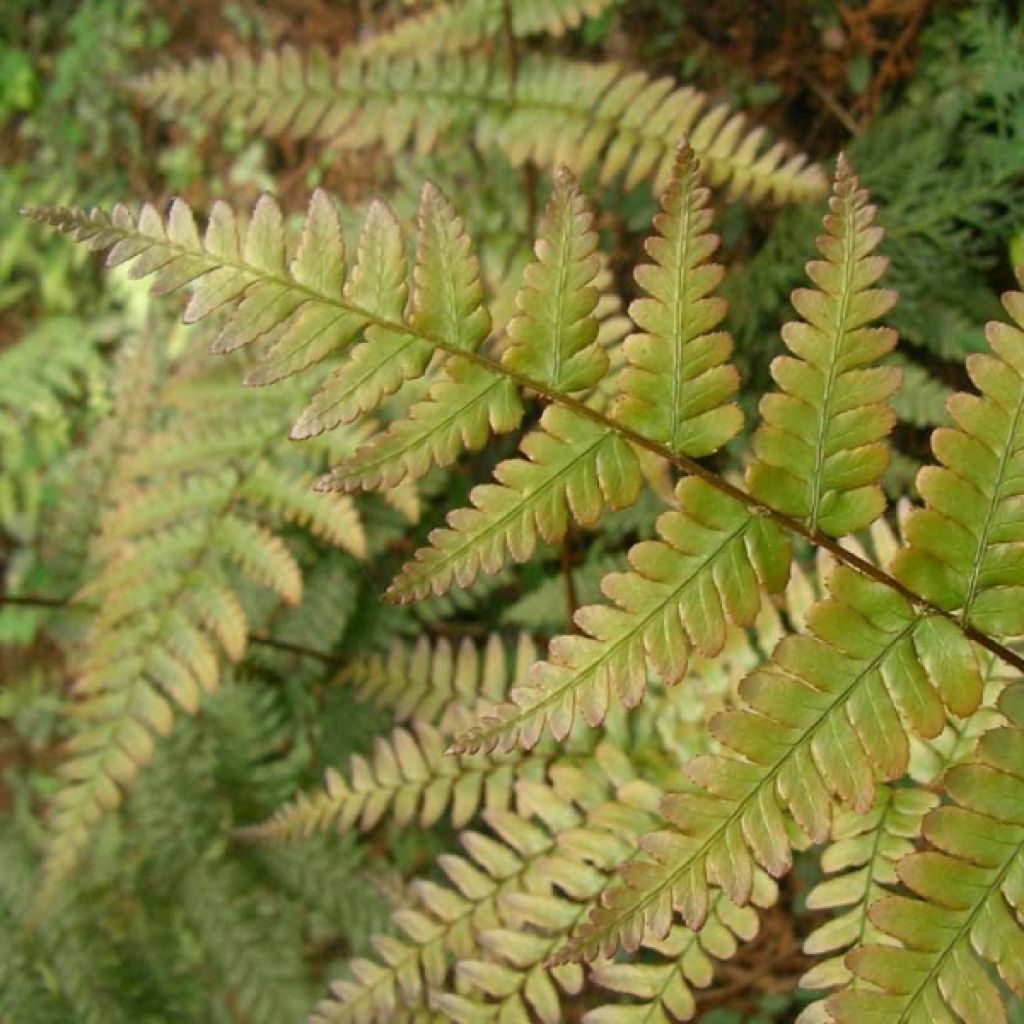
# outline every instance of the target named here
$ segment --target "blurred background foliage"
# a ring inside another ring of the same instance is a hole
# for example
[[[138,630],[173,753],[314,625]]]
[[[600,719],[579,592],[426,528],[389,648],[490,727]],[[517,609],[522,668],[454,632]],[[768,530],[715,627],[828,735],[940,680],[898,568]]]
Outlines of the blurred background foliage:
[[[155,384],[197,347],[167,305],[158,306],[119,274],[105,277],[86,252],[20,218],[19,206],[48,203],[102,204],[135,195],[162,203],[179,194],[201,209],[222,194],[241,207],[268,189],[297,214],[312,187],[322,183],[356,211],[373,194],[385,194],[406,217],[419,180],[430,174],[475,207],[467,213],[496,279],[523,257],[527,226],[514,173],[464,155],[396,163],[377,151],[342,156],[315,145],[264,141],[188,119],[167,126],[137,109],[121,81],[161,60],[280,44],[341,46],[408,13],[399,0],[5,0],[0,15],[0,1020],[15,1022],[274,1022],[299,1020],[343,959],[364,951],[405,878],[428,871],[452,832],[381,825],[363,837],[319,837],[288,846],[259,846],[232,838],[234,829],[261,819],[387,731],[387,716],[331,680],[354,655],[384,651],[395,638],[529,632],[541,641],[566,628],[566,573],[579,603],[590,601],[623,544],[650,529],[654,499],[516,570],[406,610],[379,603],[381,585],[436,520],[430,499],[452,508],[477,474],[433,473],[418,499],[422,515],[375,499],[363,505],[372,560],[360,568],[344,553],[290,539],[314,578],[300,616],[254,606],[264,639],[195,720],[182,720],[120,814],[106,821],[93,859],[59,913],[35,931],[25,928],[40,840],[38,809],[55,787],[53,769],[69,731],[63,646],[82,630],[81,616],[64,605],[81,580],[109,469],[133,415],[144,434],[160,416]],[[1015,3],[912,0],[788,0],[756,5],[741,1],[631,0],[614,5],[555,45],[592,59],[614,59],[695,83],[774,127],[823,161],[845,148],[880,207],[901,342],[895,358],[905,370],[894,461],[886,481],[892,495],[914,497],[913,478],[950,389],[964,384],[963,357],[982,346],[982,326],[1024,255],[1024,31]],[[760,394],[821,216],[821,208],[758,209],[737,202],[719,213],[736,355],[749,395]],[[815,879],[805,871],[786,881],[785,907],[732,965],[726,1005],[716,983],[698,999],[705,1024],[792,1020],[794,979],[804,967],[798,943],[815,923],[801,901]],[[628,301],[631,269],[655,207],[648,189],[604,195],[600,221],[616,282]],[[507,453],[501,443],[476,458],[488,466]]]

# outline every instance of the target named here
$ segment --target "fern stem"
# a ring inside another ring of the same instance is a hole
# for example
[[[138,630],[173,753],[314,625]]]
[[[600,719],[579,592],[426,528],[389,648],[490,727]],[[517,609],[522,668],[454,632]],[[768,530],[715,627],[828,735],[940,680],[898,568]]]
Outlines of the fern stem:
[[[327,666],[339,666],[345,663],[343,659],[322,651],[289,642],[277,640],[260,634],[252,634],[249,639],[251,643],[318,660]]]

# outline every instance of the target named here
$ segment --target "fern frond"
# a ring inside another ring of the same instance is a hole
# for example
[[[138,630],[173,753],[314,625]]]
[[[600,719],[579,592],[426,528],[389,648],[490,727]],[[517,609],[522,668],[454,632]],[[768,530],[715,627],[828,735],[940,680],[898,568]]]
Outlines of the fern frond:
[[[354,686],[359,699],[372,701],[377,707],[387,707],[397,723],[416,719],[438,725],[444,732],[451,733],[450,720],[460,712],[484,702],[496,702],[503,699],[511,682],[520,677],[537,657],[536,646],[526,633],[521,633],[514,649],[507,652],[498,634],[491,634],[480,651],[469,638],[464,638],[455,652],[448,639],[442,637],[433,644],[424,636],[412,646],[399,642],[394,644],[386,655],[374,654],[353,659],[340,674],[337,681]]]
[[[369,39],[360,46],[364,53],[387,54],[437,52],[454,52],[474,49],[490,41],[500,38],[506,29],[504,0],[451,0],[416,16],[406,18],[393,28]],[[519,0],[509,6],[510,26],[513,36],[520,38],[543,33],[557,37],[578,26],[585,17],[597,17],[616,0]]]
[[[850,955],[848,966],[865,985],[832,996],[824,1006],[836,1024],[851,1024],[868,1019],[897,1019],[912,1024],[962,1021],[966,1024],[989,1024],[1008,1020],[1004,1003],[985,966],[991,963],[1004,983],[1018,996],[1024,996],[1024,934],[1020,922],[1024,868],[1024,773],[1020,756],[1024,718],[1023,692],[1019,685],[1006,690],[999,706],[1011,724],[987,733],[979,742],[977,762],[955,766],[946,777],[945,790],[952,802],[929,812],[924,821],[924,836],[934,849],[907,855],[898,865],[899,879],[915,896],[888,895],[870,909],[872,924],[900,944],[868,945]]]
[[[849,984],[853,977],[845,962],[848,948],[886,940],[870,920],[871,907],[898,883],[897,865],[900,860],[914,851],[914,845],[921,835],[924,816],[939,803],[935,794],[921,788],[893,788],[879,786],[873,808],[866,815],[841,809],[834,817],[831,842],[821,857],[822,872],[830,877],[818,883],[808,894],[807,907],[814,910],[840,908],[841,912],[814,930],[804,943],[804,952],[813,955],[829,954],[828,958],[803,975],[799,985],[809,989],[827,989]],[[821,1005],[813,1004],[814,1008],[805,1011],[806,1018],[811,1021]]]
[[[583,525],[596,523],[604,506],[623,508],[635,502],[643,482],[635,453],[619,434],[554,404],[544,411],[539,428],[526,437],[520,448],[527,457],[503,461],[494,471],[496,483],[479,485],[469,494],[473,506],[448,513],[448,528],[431,531],[430,546],[419,550],[392,583],[385,595],[388,600],[404,602],[444,592],[455,583],[466,587],[482,571],[494,575],[509,557],[520,562],[530,559],[540,538],[551,543],[563,539],[571,517]]]
[[[961,716],[973,712],[981,696],[981,680],[972,647],[954,625],[942,617],[917,614],[902,597],[840,566],[830,578],[831,598],[813,607],[808,622],[813,636],[787,636],[779,646],[771,663],[742,682],[739,694],[748,706],[712,718],[711,731],[729,753],[698,757],[688,765],[689,775],[706,793],[670,795],[660,811],[673,828],[647,836],[641,843],[647,855],[624,866],[622,884],[612,889],[560,958],[609,954],[619,945],[634,950],[645,934],[666,935],[677,910],[691,927],[699,926],[707,914],[710,885],[720,886],[738,906],[747,903],[757,865],[777,877],[789,868],[792,854],[782,812],[788,810],[800,830],[813,842],[823,842],[829,835],[832,803],[836,799],[863,814],[873,805],[876,779],[896,779],[907,770],[907,730],[934,736],[944,725],[943,704]]]
[[[625,173],[626,189],[653,178],[656,190],[667,180],[677,140],[685,134],[706,168],[712,187],[727,187],[730,195],[786,202],[816,200],[827,188],[821,169],[779,142],[765,148],[763,128],[751,129],[742,114],[733,114],[723,105],[709,107],[707,96],[692,87],[677,88],[669,78],[652,79],[642,72],[539,55],[521,62],[513,91],[502,63],[482,56],[433,58],[369,57],[350,52],[335,60],[318,49],[305,56],[288,47],[259,57],[215,58],[153,72],[135,82],[135,92],[167,118],[193,112],[206,119],[240,118],[249,130],[300,138],[313,136],[350,149],[381,143],[394,153],[412,139],[422,154],[459,134],[499,148],[514,165],[532,162],[550,168],[564,162],[579,175],[595,166],[605,184]]]
[[[517,779],[541,777],[551,762],[572,757],[573,750],[550,746],[527,757],[512,756],[453,758],[445,755],[445,734],[424,721],[413,720],[409,728],[396,727],[389,738],[376,737],[371,758],[352,755],[347,781],[333,768],[326,773],[325,790],[312,796],[300,795],[295,802],[279,809],[267,822],[242,830],[249,838],[279,840],[292,839],[328,829],[370,831],[387,815],[401,828],[415,821],[424,828],[434,824],[449,811],[453,827],[464,828],[483,805],[490,809],[505,809],[510,803]]]
[[[725,641],[728,621],[750,626],[760,606],[759,586],[775,592],[785,585],[789,562],[786,538],[768,518],[752,516],[742,504],[723,496],[699,479],[685,478],[675,490],[679,508],[665,513],[656,522],[660,541],[639,543],[628,553],[632,571],[607,575],[601,587],[615,605],[586,607],[575,618],[584,635],[559,637],[552,643],[548,662],[539,662],[503,703],[451,747],[460,753],[535,745],[546,726],[557,739],[568,735],[578,710],[591,726],[603,721],[613,694],[629,708],[640,702],[646,689],[647,661],[664,683],[676,683],[685,676],[691,646],[707,656],[719,653]]]
[[[627,337],[623,350],[629,366],[619,379],[623,394],[613,409],[613,416],[646,437],[665,444],[670,450],[698,458],[716,451],[742,428],[742,413],[732,401],[739,385],[739,374],[728,361],[733,345],[727,332],[712,332],[727,313],[724,299],[709,295],[724,275],[722,266],[707,261],[719,242],[717,237],[707,232],[711,219],[708,190],[700,186],[698,165],[688,144],[680,147],[654,225],[657,233],[644,244],[653,263],[637,267],[634,277],[646,296],[631,303],[629,317],[643,331]]]
[[[896,293],[872,287],[884,272],[888,260],[871,254],[882,238],[883,230],[873,225],[875,210],[845,157],[839,157],[829,211],[824,220],[825,233],[816,242],[824,260],[808,263],[806,271],[817,288],[794,290],[791,301],[804,319],[784,325],[781,335],[795,357],[779,357],[772,363],[772,374],[781,389],[764,397],[760,405],[763,420],[752,440],[756,457],[748,475],[748,486],[753,496],[835,538],[869,526],[884,509],[884,497],[878,484],[890,458],[884,439],[896,421],[887,400],[900,384],[898,369],[871,366],[897,343],[892,329],[867,326],[894,306]]]
[[[119,502],[109,510],[94,547],[99,569],[76,597],[96,607],[91,629],[75,658],[74,717],[82,724],[68,744],[67,759],[58,772],[67,784],[53,797],[46,874],[50,886],[62,879],[77,864],[99,819],[118,804],[137,773],[152,757],[155,737],[169,734],[177,708],[190,716],[219,685],[223,659],[238,660],[243,654],[249,628],[240,593],[246,579],[270,589],[282,602],[298,603],[302,587],[302,570],[277,531],[291,518],[305,518],[313,532],[352,546],[361,538],[361,525],[335,518],[328,497],[313,494],[301,482],[294,467],[282,474],[271,453],[278,443],[274,428],[239,430],[229,441],[216,426],[218,409],[207,410],[205,431],[195,423],[152,434],[123,460]],[[285,482],[280,492],[266,485],[269,478]]]
[[[299,923],[293,914],[290,921],[281,913],[281,907],[265,907],[252,895],[245,878],[234,865],[228,863],[200,864],[188,873],[182,892],[182,909],[198,940],[207,968],[213,971],[223,992],[223,1002],[256,1024],[274,1024],[281,1021],[298,1019],[306,1005],[308,987],[305,967],[300,952]]]
[[[522,420],[523,408],[518,392],[509,378],[503,378],[472,364],[454,360],[446,365],[439,378],[431,387],[428,397],[411,408],[407,419],[398,420],[385,433],[375,437],[349,459],[337,466],[316,485],[318,490],[371,490],[392,488],[403,482],[421,478],[432,466],[449,467],[463,451],[475,452],[483,448],[492,434],[506,433],[516,429]]]
[[[935,429],[931,445],[940,465],[922,468],[916,483],[927,504],[909,515],[905,528],[908,545],[894,560],[893,573],[924,597],[993,637],[1013,637],[1024,633],[1024,517],[1021,500],[1024,489],[1024,317],[1024,292],[1007,292],[1002,301],[1014,324],[990,322],[985,330],[991,353],[969,355],[966,369],[980,394],[956,393],[947,405],[955,426]]]
[[[709,986],[714,976],[714,961],[724,961],[734,956],[741,943],[751,941],[759,931],[759,917],[755,907],[766,907],[774,903],[777,895],[774,884],[763,874],[758,874],[752,897],[753,906],[737,907],[721,891],[712,894],[707,920],[697,932],[675,925],[663,940],[647,938],[643,945],[659,956],[656,963],[623,963],[601,959],[592,964],[589,977],[603,988],[631,997],[636,1001],[610,1003],[588,1011],[583,1018],[584,1024],[666,1024],[694,1019],[697,1009],[692,989]]]
[[[438,862],[450,885],[444,886],[424,880],[413,884],[416,906],[395,913],[394,919],[405,938],[379,937],[373,942],[380,961],[358,958],[349,965],[353,978],[331,984],[332,999],[319,1003],[310,1019],[311,1024],[360,1024],[408,1019],[428,1008],[430,991],[441,989],[448,973],[448,953],[460,954],[472,949],[477,930],[498,926],[497,901],[503,893],[532,888],[561,862],[548,831],[507,812],[487,812],[484,817],[499,839],[469,830],[459,838],[470,856],[443,855]]]
[[[562,166],[555,172],[553,191],[541,222],[535,248],[536,260],[525,269],[523,284],[516,298],[517,314],[507,326],[511,343],[502,356],[502,363],[514,372],[564,394],[594,387],[608,369],[608,355],[594,344],[597,334],[596,306],[599,296],[594,284],[601,268],[594,217],[572,174]]]
[[[242,501],[270,511],[281,521],[293,522],[307,529],[315,536],[344,549],[357,558],[365,558],[367,554],[366,534],[362,521],[353,501],[345,496],[322,497],[311,491],[306,480],[293,474],[286,474],[276,468],[272,471],[264,465],[249,475],[245,481],[241,494]]]
[[[518,811],[484,811],[483,817],[492,834],[467,831],[460,836],[468,857],[444,856],[438,860],[448,885],[419,880],[412,887],[417,906],[398,911],[393,918],[405,939],[379,938],[375,943],[380,961],[356,960],[350,966],[354,979],[332,983],[333,999],[320,1004],[311,1019],[316,1024],[412,1020],[429,1006],[437,1006],[445,1020],[524,1019],[530,1010],[546,1021],[560,1021],[558,991],[578,992],[584,976],[579,965],[548,966],[544,959],[596,897],[609,871],[628,853],[631,838],[656,821],[645,806],[657,801],[658,793],[613,792],[609,772],[577,770],[566,764],[558,782],[520,781]],[[597,751],[595,767],[629,761],[620,751]],[[460,982],[448,985],[451,955]]]

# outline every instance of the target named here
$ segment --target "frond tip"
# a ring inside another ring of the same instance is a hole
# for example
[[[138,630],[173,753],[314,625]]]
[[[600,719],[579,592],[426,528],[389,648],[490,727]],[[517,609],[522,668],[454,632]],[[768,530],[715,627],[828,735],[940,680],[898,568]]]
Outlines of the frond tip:
[[[655,234],[644,243],[652,263],[638,267],[633,275],[646,296],[633,301],[629,308],[630,318],[641,330],[627,337],[623,349],[628,364],[619,381],[623,393],[613,409],[614,417],[646,437],[665,444],[671,451],[695,457],[711,454],[736,435],[742,427],[742,413],[732,400],[739,387],[739,373],[728,361],[733,345],[728,333],[713,330],[726,317],[726,300],[711,294],[724,275],[723,266],[708,261],[720,239],[707,231],[712,219],[709,190],[700,184],[698,160],[687,142],[679,146],[669,182],[654,220]]]
[[[888,260],[872,254],[882,239],[882,229],[873,225],[875,210],[845,157],[840,155],[823,233],[816,241],[824,260],[808,262],[806,270],[816,288],[794,290],[791,301],[803,319],[785,324],[781,335],[793,355],[775,358],[770,371],[781,389],[762,398],[760,408],[763,420],[753,439],[756,460],[748,473],[748,486],[753,496],[831,536],[838,537],[866,527],[881,514],[885,502],[878,482],[890,459],[885,440],[896,420],[887,400],[901,383],[898,368],[872,366],[896,345],[896,333],[889,328],[868,326],[895,305],[896,292],[872,287],[884,273]]]

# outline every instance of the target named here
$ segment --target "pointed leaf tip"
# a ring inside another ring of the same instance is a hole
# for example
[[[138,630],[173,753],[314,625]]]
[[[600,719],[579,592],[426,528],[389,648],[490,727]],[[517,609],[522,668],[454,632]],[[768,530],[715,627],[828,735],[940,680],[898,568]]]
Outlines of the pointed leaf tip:
[[[567,165],[560,163],[555,169],[553,178],[556,188],[567,190],[575,189],[577,185],[577,180],[575,175]]]

